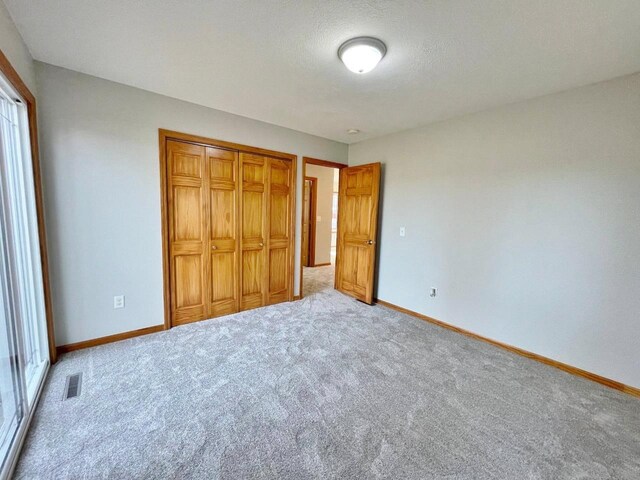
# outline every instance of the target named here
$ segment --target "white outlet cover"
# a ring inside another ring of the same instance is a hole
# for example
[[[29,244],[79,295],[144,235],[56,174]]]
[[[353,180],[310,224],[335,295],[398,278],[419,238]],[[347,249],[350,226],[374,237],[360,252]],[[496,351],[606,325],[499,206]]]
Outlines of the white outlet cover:
[[[113,297],[114,307],[112,308],[117,309],[124,308],[125,304],[125,297],[122,295],[118,296],[115,296]]]
[[[400,227],[399,233],[401,237],[405,237],[405,236],[406,230],[405,232],[405,227]]]
[[[321,222],[322,221],[322,217],[318,215],[316,220],[317,222]]]

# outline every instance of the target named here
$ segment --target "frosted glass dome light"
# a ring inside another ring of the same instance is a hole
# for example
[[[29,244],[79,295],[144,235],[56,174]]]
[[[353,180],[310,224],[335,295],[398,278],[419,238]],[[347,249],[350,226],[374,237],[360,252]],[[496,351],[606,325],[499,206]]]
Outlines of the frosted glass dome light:
[[[357,37],[349,40],[343,43],[338,50],[338,56],[349,70],[355,73],[362,74],[369,72],[374,69],[386,53],[386,46],[381,40],[370,37]]]

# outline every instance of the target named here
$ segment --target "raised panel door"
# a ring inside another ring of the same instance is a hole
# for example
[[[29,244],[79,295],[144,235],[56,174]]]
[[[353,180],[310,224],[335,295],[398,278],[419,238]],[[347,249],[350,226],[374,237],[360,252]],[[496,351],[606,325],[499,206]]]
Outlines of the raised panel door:
[[[201,319],[207,315],[208,311],[206,295],[208,288],[206,247],[207,217],[207,193],[205,187],[205,147],[174,141],[167,141],[168,204],[171,273],[170,277],[171,289],[171,312],[173,324],[179,324]]]
[[[291,161],[268,158],[268,194],[269,200],[268,209],[268,256],[267,277],[268,294],[267,303],[272,304],[289,300],[291,296],[290,272],[293,267],[290,261],[291,255],[292,223],[291,203],[293,178]]]
[[[208,309],[210,317],[214,317],[237,312],[239,308],[238,291],[238,240],[237,205],[238,152],[210,147],[206,147],[206,153],[208,172],[209,205],[208,244],[210,266],[208,270],[210,281]]]
[[[240,311],[265,305],[267,300],[266,253],[267,209],[266,196],[267,160],[262,156],[245,153],[240,153],[240,203],[241,233],[240,290]]]
[[[338,221],[338,246],[336,266],[336,288],[341,291],[371,305],[373,298],[374,270],[375,266],[379,186],[380,178],[380,163],[375,163],[354,167],[345,168],[340,171],[340,179]]]

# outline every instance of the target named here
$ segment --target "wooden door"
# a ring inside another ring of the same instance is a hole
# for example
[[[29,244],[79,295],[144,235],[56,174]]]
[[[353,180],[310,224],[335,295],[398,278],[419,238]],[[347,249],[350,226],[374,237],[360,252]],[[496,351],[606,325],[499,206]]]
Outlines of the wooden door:
[[[373,299],[373,289],[375,265],[378,205],[380,174],[380,163],[345,168],[340,171],[339,204],[338,213],[338,245],[336,267],[335,285],[337,289],[362,301],[371,304]]]
[[[293,253],[292,249],[293,229],[293,221],[292,203],[293,187],[292,162],[273,158],[267,158],[268,170],[268,197],[267,214],[268,222],[267,229],[268,233],[267,284],[267,304],[274,304],[292,299],[292,286],[289,278],[293,268]]]
[[[240,309],[245,310],[266,305],[268,284],[266,258],[267,205],[266,198],[268,166],[265,157],[246,153],[240,153],[240,209],[241,231],[240,288]]]
[[[309,240],[310,218],[310,190],[311,188],[309,180],[305,179],[304,183],[303,198],[303,210],[302,233],[302,256],[301,261],[303,266],[309,266]]]
[[[293,217],[295,190],[295,156],[244,146],[160,130],[161,176],[163,203],[163,257],[165,304],[165,325],[172,326],[205,319],[293,299],[293,254],[294,228]]]
[[[168,215],[170,276],[171,290],[171,313],[174,326],[175,325],[205,318],[208,313],[207,297],[208,285],[206,245],[207,241],[207,194],[205,183],[205,147],[173,141],[167,141]]]
[[[208,308],[210,317],[214,317],[237,312],[239,308],[238,293],[238,254],[237,195],[238,155],[236,151],[207,147],[206,153],[209,183],[209,240],[208,244],[209,262],[208,274],[210,279],[209,300]]]
[[[315,267],[315,248],[317,201],[317,177],[305,177],[305,184],[303,208],[303,215],[302,238],[303,243],[302,266]]]

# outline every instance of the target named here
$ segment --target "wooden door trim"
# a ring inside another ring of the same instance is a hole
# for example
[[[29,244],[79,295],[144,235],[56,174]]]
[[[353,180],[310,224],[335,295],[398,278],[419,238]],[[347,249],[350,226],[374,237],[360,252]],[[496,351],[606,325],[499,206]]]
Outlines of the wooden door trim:
[[[36,109],[36,99],[2,51],[0,49],[0,71],[26,102],[31,152],[38,231],[42,276],[49,355],[50,363],[55,363],[57,359],[57,353],[55,341],[54,318],[50,280],[48,254],[46,236],[44,204],[42,186],[42,179],[40,166]]]
[[[582,377],[601,384],[608,387],[640,398],[640,388],[634,387],[561,362],[511,345],[475,333],[470,331],[428,316],[380,299],[374,299],[374,302],[385,307],[417,318],[446,329],[495,346],[519,355],[553,367],[564,371],[573,375]]]
[[[162,324],[120,333],[92,339],[69,344],[62,345],[57,347],[58,354],[63,354],[78,350],[120,341],[141,336],[159,332],[165,330],[164,325]]]
[[[166,144],[169,137],[165,136],[163,130],[160,130],[159,136],[160,174],[161,210],[162,257],[163,275],[164,324],[164,330],[171,328],[171,313],[170,262],[169,229],[168,194],[168,185],[166,148]]]
[[[317,205],[317,186],[318,178],[305,176],[304,181],[310,181],[311,185],[309,195],[310,210],[309,217],[309,253],[308,251],[309,259],[309,267],[314,267],[315,266],[316,229]]]
[[[306,177],[306,165],[310,164],[332,168],[342,169],[348,167],[348,165],[341,163],[303,156],[302,163],[302,176],[303,180],[302,185],[304,187],[304,180]],[[303,276],[302,255],[303,243],[301,237],[300,254],[299,285],[299,293],[296,297],[297,300],[303,298]],[[301,232],[304,219],[303,216],[304,215],[303,208],[301,208]],[[338,213],[340,210],[339,205],[338,207]],[[303,189],[303,196],[304,194],[304,188]]]
[[[260,148],[237,143],[210,138],[188,134],[164,129],[159,129],[160,136],[166,139],[171,139],[189,143],[231,150],[236,150],[240,152],[256,154],[257,155],[273,157],[288,160],[295,162],[297,159],[297,155],[277,151]]]
[[[324,167],[341,169],[347,167],[349,165],[336,162],[329,161],[317,159],[309,157],[303,157],[303,161],[307,164],[311,164]]]
[[[296,206],[297,184],[297,157],[295,157],[291,160],[292,164],[290,195],[290,222],[289,257],[290,266],[289,273],[289,301],[293,301],[294,297],[295,281],[295,247],[296,225]],[[302,259],[300,259],[300,266],[302,263]]]
[[[297,187],[297,155],[271,150],[200,136],[164,129],[159,129],[160,198],[161,202],[162,265],[163,269],[164,330],[172,328],[171,309],[169,226],[168,201],[168,188],[166,146],[167,140],[174,140],[208,147],[212,147],[265,156],[290,161],[292,166],[291,193],[290,206],[291,210],[290,267],[289,281],[290,285],[289,301],[293,300],[294,294],[295,252],[296,220],[295,215]],[[54,356],[56,351],[54,342],[53,347]],[[240,218],[237,223],[239,228]],[[242,258],[239,253],[238,258]]]

